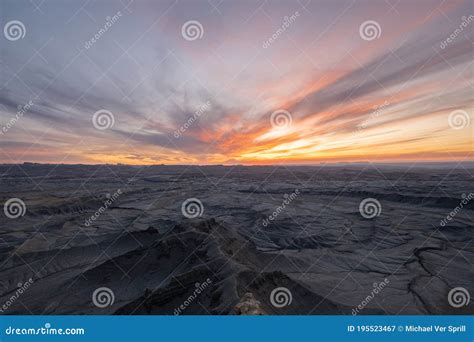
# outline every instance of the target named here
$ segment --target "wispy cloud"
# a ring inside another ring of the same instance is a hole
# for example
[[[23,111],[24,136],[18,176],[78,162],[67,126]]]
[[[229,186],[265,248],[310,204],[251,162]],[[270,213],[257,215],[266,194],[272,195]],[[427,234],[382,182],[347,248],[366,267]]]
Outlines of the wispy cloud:
[[[438,2],[385,4],[342,2],[335,4],[313,2],[255,3],[224,2],[217,9],[206,1],[194,1],[192,12],[187,5],[175,2],[115,4],[99,2],[80,8],[71,4],[53,5],[45,0],[40,15],[27,0],[4,5],[5,20],[22,20],[26,30],[25,38],[14,41],[3,39],[1,54],[2,82],[0,96],[0,125],[6,124],[23,104],[34,101],[34,105],[0,139],[0,162],[11,163],[27,161],[83,163],[117,162],[137,164],[160,163],[306,163],[330,160],[350,161],[371,159],[380,160],[472,158],[473,124],[461,130],[453,130],[447,121],[451,111],[462,110],[472,117],[474,80],[472,55],[473,29],[466,29],[444,48],[439,45],[473,12],[469,2]],[[93,124],[93,114],[100,110],[106,110],[113,114],[114,125],[99,131]],[[107,22],[106,17],[121,11],[122,16],[87,50],[83,45]],[[199,21],[203,29],[199,39],[189,40],[182,36],[182,26],[189,20]],[[372,40],[361,39],[359,26],[369,19],[378,22],[380,34]],[[291,116],[291,125],[282,130],[271,123],[271,113],[285,109]],[[270,46],[263,48],[262,44],[296,11],[299,15]],[[207,102],[210,107],[198,115],[194,114]],[[374,115],[381,103],[386,105]]]

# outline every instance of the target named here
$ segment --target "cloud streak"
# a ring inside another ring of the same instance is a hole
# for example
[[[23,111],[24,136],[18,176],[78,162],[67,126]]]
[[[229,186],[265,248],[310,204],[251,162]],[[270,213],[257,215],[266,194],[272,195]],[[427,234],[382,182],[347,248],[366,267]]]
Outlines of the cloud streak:
[[[350,4],[326,6],[322,3],[312,2],[303,7],[298,3],[249,5],[224,2],[216,12],[206,1],[197,3],[193,18],[202,24],[204,30],[202,38],[191,42],[181,37],[181,25],[190,19],[183,3],[133,3],[129,9],[100,2],[90,5],[75,15],[71,5],[62,4],[53,12],[47,0],[44,6],[44,19],[57,18],[50,27],[39,26],[29,3],[20,1],[6,10],[6,18],[20,18],[26,23],[28,37],[18,42],[9,42],[2,50],[1,64],[3,79],[0,96],[0,124],[5,125],[15,114],[19,106],[31,100],[36,104],[0,138],[0,162],[17,163],[28,161],[78,163],[182,164],[187,163],[311,163],[324,161],[397,160],[435,160],[472,159],[473,134],[472,125],[460,131],[449,127],[447,118],[453,110],[464,110],[472,117],[474,80],[472,60],[474,29],[466,29],[444,48],[439,47],[462,21],[462,17],[471,15],[468,1],[447,6],[435,1],[420,4],[400,3],[395,11],[388,6],[363,4],[356,8]],[[124,15],[90,49],[84,49],[82,43],[103,19],[100,15],[119,11]],[[379,23],[382,31],[379,39],[369,42],[359,37],[359,27],[369,12]],[[269,47],[262,49],[261,42],[281,24],[283,17],[296,11],[302,14]],[[114,114],[114,126],[105,130],[97,130],[92,123],[93,113],[104,108]],[[281,108],[291,113],[292,124],[283,130],[275,128],[270,122],[272,113]],[[326,17],[338,19],[331,25]],[[319,48],[325,48],[322,60]]]

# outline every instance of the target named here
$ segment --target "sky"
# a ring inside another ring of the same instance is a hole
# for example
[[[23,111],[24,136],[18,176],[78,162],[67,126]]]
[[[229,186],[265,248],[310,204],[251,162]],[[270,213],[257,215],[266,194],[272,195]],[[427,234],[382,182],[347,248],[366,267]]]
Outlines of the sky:
[[[357,1],[329,0],[245,1],[199,0],[189,1],[103,0],[95,1],[3,0],[0,5],[0,22],[4,31],[0,38],[0,163],[21,163],[26,162],[84,164],[120,163],[141,165],[160,164],[313,164],[324,162],[372,162],[473,161],[474,129],[474,3],[470,1],[412,1],[404,0]]]

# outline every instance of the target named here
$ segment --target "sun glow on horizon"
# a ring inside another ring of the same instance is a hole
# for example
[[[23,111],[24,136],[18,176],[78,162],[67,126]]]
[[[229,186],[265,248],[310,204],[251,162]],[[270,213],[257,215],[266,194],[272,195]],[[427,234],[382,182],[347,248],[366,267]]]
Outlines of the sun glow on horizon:
[[[9,10],[28,19],[28,41],[9,42],[2,56],[2,70],[5,80],[0,98],[0,162],[13,164],[22,162],[147,165],[164,164],[303,164],[325,162],[389,161],[474,160],[474,103],[472,58],[474,31],[466,30],[450,42],[446,40],[459,26],[458,19],[470,9],[469,0],[439,4],[442,15],[428,2],[402,2],[396,7],[404,17],[403,23],[390,13],[391,7],[361,3],[357,10],[347,11],[343,2],[328,3],[325,14],[320,12],[316,1],[301,9],[298,3],[262,4],[266,17],[255,13],[255,8],[247,3],[221,4],[222,14],[208,13],[204,8],[196,8],[195,15],[204,31],[202,37],[193,41],[182,36],[181,27],[186,20],[181,3],[168,13],[164,3],[133,3],[133,14],[125,15],[95,44],[82,49],[79,55],[72,54],[81,42],[88,41],[95,28],[88,18],[77,17],[77,22],[64,26],[60,21],[71,16],[69,5],[58,4],[55,15],[46,12],[42,20],[52,25],[39,25],[30,7],[14,3]],[[371,13],[381,28],[379,37],[363,37],[360,26],[367,20],[366,13]],[[301,12],[284,33],[277,31],[281,18],[297,10]],[[108,8],[102,4],[90,4],[96,13],[106,14]],[[155,22],[152,13],[165,13],[162,21]],[[245,25],[239,25],[240,16],[250,19]],[[39,50],[43,58],[36,58]],[[339,18],[333,26],[332,19]]]

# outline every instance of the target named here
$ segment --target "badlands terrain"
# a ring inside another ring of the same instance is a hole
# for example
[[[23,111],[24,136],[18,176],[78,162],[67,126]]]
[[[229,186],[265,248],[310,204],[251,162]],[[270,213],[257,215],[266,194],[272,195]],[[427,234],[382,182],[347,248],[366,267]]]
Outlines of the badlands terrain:
[[[449,304],[448,294],[452,288],[462,287],[474,296],[473,256],[474,199],[460,205],[474,190],[473,169],[464,167],[426,167],[374,165],[302,166],[161,166],[139,167],[115,165],[53,165],[23,164],[0,166],[0,201],[4,207],[0,219],[0,314],[151,314],[156,315],[193,314],[239,314],[243,303],[249,302],[259,314],[474,314],[472,300],[458,309]],[[7,214],[6,202],[12,198],[21,200],[18,211]],[[31,285],[18,292],[31,278]],[[107,288],[102,297],[97,297],[102,288]],[[276,299],[274,291],[283,291]]]

